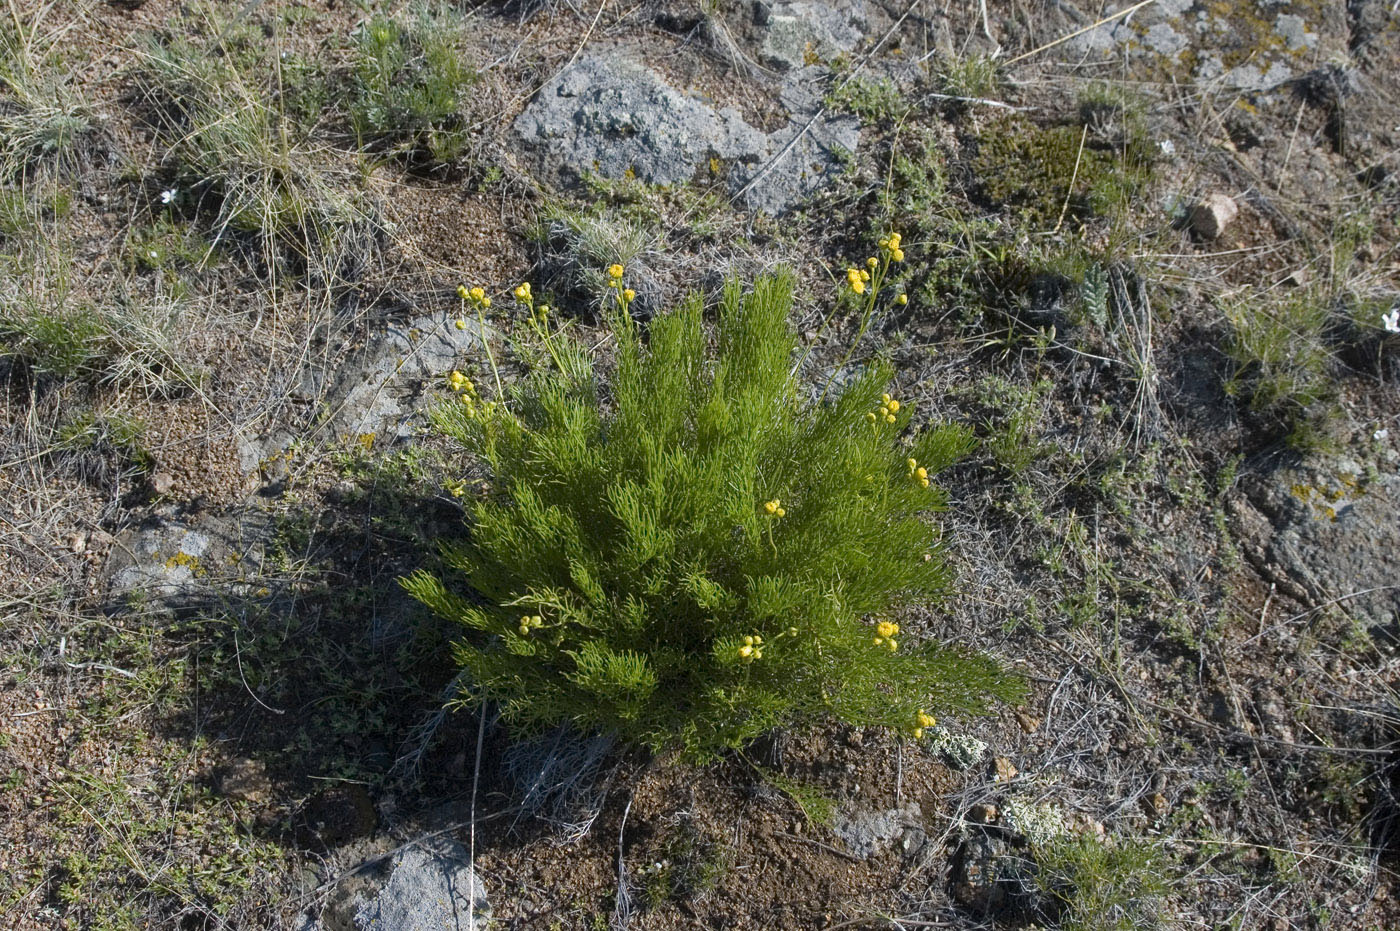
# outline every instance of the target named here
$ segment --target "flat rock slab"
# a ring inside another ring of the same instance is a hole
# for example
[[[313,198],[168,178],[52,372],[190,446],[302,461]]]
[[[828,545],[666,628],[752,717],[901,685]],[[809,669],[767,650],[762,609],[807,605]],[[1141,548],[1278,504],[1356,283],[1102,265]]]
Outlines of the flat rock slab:
[[[1208,3],[1195,0],[1159,0],[1128,15],[1109,20],[1079,33],[1062,45],[1059,54],[1064,60],[1083,61],[1126,52],[1132,59],[1182,79],[1211,82],[1242,91],[1262,91],[1296,78],[1333,54],[1345,55],[1349,33],[1345,5],[1331,0],[1244,0],[1232,3]],[[1124,0],[1100,10],[1085,7],[1073,24],[1082,27],[1134,5]]]
[[[865,23],[864,3],[824,3],[811,0],[793,0],[761,6],[761,19],[765,27],[760,55],[766,65],[782,69],[800,69],[818,60],[826,60],[840,53],[852,51],[860,41]]]
[[[109,604],[114,610],[135,599],[171,607],[201,601],[212,596],[217,589],[225,595],[245,595],[257,589],[270,525],[267,515],[251,508],[220,515],[205,511],[186,520],[155,520],[116,535],[105,569]]]
[[[785,77],[780,93],[791,114],[788,124],[769,134],[750,126],[734,108],[715,108],[668,85],[661,75],[620,52],[587,54],[553,77],[517,119],[513,128],[545,178],[566,184],[591,174],[610,179],[633,177],[650,184],[676,185],[705,174],[724,174],[732,195],[739,195],[747,207],[776,215],[793,207],[838,173],[859,142],[859,123],[852,117],[819,116],[813,68],[798,68]]]
[[[348,439],[359,438],[370,444],[374,437],[403,438],[415,432],[414,414],[433,402],[436,395],[426,389],[442,381],[454,369],[467,367],[484,358],[481,327],[476,317],[421,316],[403,324],[393,324],[370,342],[363,352],[333,372],[310,376],[311,382],[330,376],[331,383],[325,391],[331,414],[325,427],[332,435]],[[309,382],[303,389],[307,397],[317,396],[321,385]],[[487,324],[484,331],[486,340],[497,342],[500,334]]]
[[[1393,470],[1370,472],[1354,461],[1341,459],[1281,470],[1249,489],[1250,502],[1268,524],[1252,528],[1266,537],[1262,547],[1269,565],[1303,590],[1314,605],[1335,604],[1335,608],[1367,626],[1400,624],[1400,591],[1395,576],[1396,553],[1400,551],[1400,475]]]
[[[411,847],[395,855],[387,879],[377,893],[362,900],[353,917],[354,927],[359,931],[472,931],[488,927],[490,911],[483,886],[472,870],[466,850],[454,843],[435,850]]]
[[[715,109],[669,86],[658,74],[621,53],[585,55],[559,73],[541,89],[535,100],[516,120],[515,131],[528,142],[552,153],[560,164],[578,176],[590,172],[616,180],[629,172],[647,183],[668,185],[687,182],[712,158],[740,162],[760,159],[767,147],[764,133],[748,125],[734,108]]]

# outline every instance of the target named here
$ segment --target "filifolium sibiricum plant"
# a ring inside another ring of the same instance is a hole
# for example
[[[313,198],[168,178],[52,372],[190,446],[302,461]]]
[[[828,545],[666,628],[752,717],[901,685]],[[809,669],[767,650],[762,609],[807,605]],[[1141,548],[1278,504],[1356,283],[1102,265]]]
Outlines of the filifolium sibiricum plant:
[[[507,722],[524,734],[560,724],[613,734],[632,745],[702,760],[780,726],[836,719],[859,725],[883,725],[917,739],[944,710],[976,710],[1020,687],[985,656],[918,638],[900,627],[909,608],[938,602],[951,584],[939,531],[930,518],[947,505],[934,476],[969,450],[973,438],[962,427],[913,428],[910,405],[888,394],[891,369],[880,363],[817,401],[795,375],[798,346],[787,323],[794,281],[785,273],[725,287],[712,340],[697,296],[651,321],[644,334],[627,310],[633,296],[616,264],[607,271],[614,291],[615,364],[604,374],[565,329],[557,329],[525,283],[514,294],[527,315],[525,350],[537,363],[521,384],[488,400],[462,372],[448,377],[453,399],[434,412],[435,426],[460,442],[488,479],[468,508],[468,533],[442,546],[445,578],[420,570],[403,582],[414,597],[463,628],[456,649],[469,700],[496,703]],[[894,253],[885,240],[880,261],[848,282],[859,296],[873,303]],[[489,296],[462,287],[463,310],[483,311]]]

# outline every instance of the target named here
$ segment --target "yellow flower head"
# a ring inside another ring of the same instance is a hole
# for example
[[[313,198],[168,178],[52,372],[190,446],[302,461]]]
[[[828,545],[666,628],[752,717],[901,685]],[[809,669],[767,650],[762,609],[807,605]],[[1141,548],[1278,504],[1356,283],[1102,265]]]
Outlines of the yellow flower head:
[[[780,503],[778,499],[772,499],[772,500],[765,502],[763,506],[766,513],[771,515],[775,514],[779,508]]]
[[[738,651],[740,657],[746,659],[751,657],[754,651],[752,646],[747,644],[740,647]]]
[[[881,397],[882,404],[887,405],[891,402],[892,398],[890,394],[884,393]]]
[[[472,288],[469,293],[470,298],[475,301],[479,302],[485,299],[485,293],[483,288],[478,286]]]
[[[927,480],[928,476],[927,469],[923,467],[920,467],[915,470],[915,476],[922,481]]]
[[[936,719],[921,709],[917,714],[918,728],[933,728],[936,724]]]
[[[889,638],[899,634],[899,625],[895,623],[887,621],[883,621],[877,625],[876,630],[881,638]]]
[[[876,413],[872,411],[873,412],[868,412],[865,416],[865,418],[868,422],[873,423],[875,422],[877,418]]]
[[[459,285],[455,291],[460,299],[465,300],[468,298],[469,293],[465,285]]]
[[[614,263],[607,270],[610,278],[615,279],[621,279],[624,273],[624,269],[622,265]]]
[[[466,327],[466,320],[459,318],[455,322],[455,327],[459,330],[464,330]]]
[[[470,384],[466,376],[458,370],[453,370],[448,377],[448,382],[453,391],[462,391],[464,386]]]
[[[868,270],[864,269],[859,269],[859,276],[862,282],[866,282],[870,281],[870,275]]]
[[[489,308],[491,305],[491,299],[489,296],[485,296],[480,299],[480,303],[483,308]]]
[[[630,303],[635,299],[636,295],[635,290],[628,288],[623,291],[622,294],[624,301]]]
[[[900,408],[900,401],[893,399],[888,402],[887,407],[890,413],[896,413]]]
[[[526,282],[518,286],[514,291],[514,295],[519,302],[528,303],[532,297],[530,285]]]
[[[866,263],[867,267],[871,269],[875,268],[878,264],[878,260],[876,257],[872,256],[867,258]]]
[[[885,645],[889,652],[893,652],[897,651],[898,647],[897,641],[891,638],[885,640]]]
[[[907,305],[908,301],[907,294],[901,293],[895,297],[895,304],[901,306]]]
[[[917,740],[923,737],[923,728],[915,728],[913,731],[913,737]]]
[[[918,467],[917,461],[913,458],[908,458],[906,462],[910,473],[913,474]]]
[[[904,259],[904,252],[900,248],[896,248],[891,251],[891,259],[895,262],[902,262]]]

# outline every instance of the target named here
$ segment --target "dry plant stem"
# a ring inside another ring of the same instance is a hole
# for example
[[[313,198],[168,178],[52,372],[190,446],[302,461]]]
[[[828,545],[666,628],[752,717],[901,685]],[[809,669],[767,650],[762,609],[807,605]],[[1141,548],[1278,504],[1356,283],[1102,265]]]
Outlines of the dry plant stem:
[[[1006,66],[1008,67],[1059,45],[1116,19],[1128,16],[1142,8],[1156,2],[1156,0],[1140,0],[1142,1],[1128,8],[1109,15],[1093,23],[1007,61]]]
[[[479,722],[475,753],[473,777],[469,813],[469,867],[474,887],[475,885],[476,808],[486,716],[484,706],[479,712]],[[473,888],[468,891],[468,931],[476,931],[474,910],[477,891]]]
[[[618,885],[612,923],[613,927],[619,929],[626,928],[630,915],[630,895],[627,888],[624,848],[625,829],[633,798],[630,793],[621,818],[618,836],[617,867]]]
[[[1053,232],[1058,233],[1061,228],[1068,209],[1069,202],[1072,197],[1082,159],[1082,155],[1087,135],[1087,123],[1083,128],[1070,183],[1059,215]]]

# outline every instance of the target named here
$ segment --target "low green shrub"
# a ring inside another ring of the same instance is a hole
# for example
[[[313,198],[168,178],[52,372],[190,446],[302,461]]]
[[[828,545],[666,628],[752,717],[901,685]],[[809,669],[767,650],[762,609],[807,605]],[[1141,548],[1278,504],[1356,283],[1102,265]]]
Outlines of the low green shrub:
[[[462,26],[460,14],[444,11],[436,14],[425,11],[405,21],[378,16],[361,25],[355,34],[355,60],[350,108],[352,126],[361,145],[377,143],[396,144],[418,158],[437,162],[450,161],[464,151],[469,138],[463,115],[466,92],[477,82],[476,72],[468,65],[457,40]]]
[[[1325,339],[1330,312],[1328,295],[1305,289],[1277,301],[1251,294],[1225,308],[1225,316],[1231,330],[1226,350],[1235,363],[1235,372],[1226,386],[1227,394],[1245,394],[1252,410],[1274,424],[1287,429],[1290,444],[1304,449],[1327,445],[1327,423],[1333,412],[1336,386],[1329,370],[1334,356]]]
[[[1130,837],[1106,841],[1083,835],[1057,834],[1032,845],[1037,869],[1036,885],[1045,897],[1056,926],[1064,931],[1136,931],[1161,927],[1162,906],[1170,874],[1167,854],[1154,844]]]
[[[761,278],[748,293],[731,282],[720,302],[716,351],[709,353],[699,297],[653,320],[644,339],[625,310],[612,316],[616,363],[606,379],[574,340],[534,324],[545,348],[531,374],[503,400],[480,400],[463,376],[453,373],[461,397],[437,410],[434,423],[484,464],[488,476],[484,494],[470,506],[469,534],[442,545],[446,580],[421,569],[403,582],[408,590],[437,614],[463,625],[455,656],[466,674],[468,700],[498,703],[504,720],[523,733],[569,722],[581,730],[613,733],[632,744],[703,760],[780,725],[832,717],[855,724],[888,726],[916,736],[935,710],[981,710],[989,700],[1019,695],[1021,685],[986,657],[901,634],[897,622],[907,608],[935,603],[951,585],[940,532],[927,518],[946,506],[946,495],[927,481],[971,448],[970,431],[954,426],[912,430],[909,406],[882,393],[892,371],[882,364],[865,371],[821,404],[794,375],[796,342],[787,324],[793,285],[789,276]],[[631,301],[614,267],[618,306]]]

